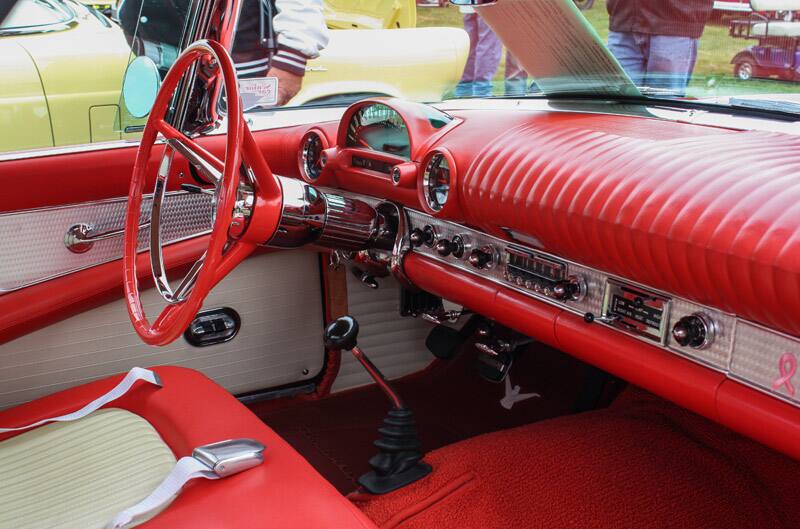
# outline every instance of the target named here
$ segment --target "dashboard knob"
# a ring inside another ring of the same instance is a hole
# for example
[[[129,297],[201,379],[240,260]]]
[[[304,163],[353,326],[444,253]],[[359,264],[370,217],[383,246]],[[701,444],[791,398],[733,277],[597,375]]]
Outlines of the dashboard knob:
[[[451,247],[453,257],[460,259],[463,257],[467,249],[468,240],[466,235],[455,235],[452,240]]]
[[[424,232],[418,228],[414,228],[411,232],[409,236],[410,242],[413,247],[417,247],[421,246],[424,242],[425,236]]]
[[[494,260],[494,250],[489,246],[482,248],[473,250],[468,259],[469,263],[476,268],[484,269],[490,267]]]
[[[581,299],[586,293],[586,284],[584,280],[576,276],[573,276],[568,279],[557,282],[552,288],[552,297],[558,300],[563,301],[572,300],[576,301]]]
[[[715,329],[713,321],[707,316],[701,313],[697,313],[682,318],[676,322],[672,329],[672,336],[679,345],[685,347],[689,347],[698,349],[707,347],[713,342]]]
[[[435,233],[433,229],[429,224],[422,229],[414,228],[411,232],[409,237],[412,247],[418,247],[424,244],[430,246],[433,244],[435,237]]]
[[[454,248],[454,243],[453,243],[446,239],[440,239],[436,245],[436,250],[439,255],[445,257],[449,255],[453,252]]]

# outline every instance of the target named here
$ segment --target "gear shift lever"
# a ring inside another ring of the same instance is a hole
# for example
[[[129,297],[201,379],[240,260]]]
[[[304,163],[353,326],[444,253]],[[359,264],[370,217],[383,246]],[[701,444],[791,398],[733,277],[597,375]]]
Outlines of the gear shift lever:
[[[361,364],[392,403],[392,407],[379,430],[381,437],[374,443],[380,452],[371,458],[369,463],[373,470],[361,476],[358,481],[371,494],[384,494],[400,488],[422,478],[432,471],[431,466],[421,462],[423,454],[420,450],[420,442],[417,436],[416,423],[411,412],[380,371],[357,345],[357,337],[359,330],[358,322],[352,316],[343,316],[335,320],[326,327],[324,340],[327,348],[335,350],[350,350],[354,356]]]
[[[378,386],[390,400],[394,408],[401,409],[405,407],[401,399],[393,389],[380,371],[357,345],[357,337],[359,330],[358,322],[352,316],[344,316],[334,320],[325,330],[325,344],[327,348],[337,350],[350,350],[355,358],[359,361]]]

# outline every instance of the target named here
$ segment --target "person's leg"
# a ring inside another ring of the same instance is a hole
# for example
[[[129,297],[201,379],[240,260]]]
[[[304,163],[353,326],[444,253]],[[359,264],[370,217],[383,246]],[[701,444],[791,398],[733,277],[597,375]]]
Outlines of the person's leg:
[[[680,96],[684,95],[696,63],[699,39],[673,36],[651,36],[650,47],[647,65],[645,84],[651,87],[663,89]]]
[[[506,50],[505,73],[505,95],[521,95],[527,92],[527,88],[528,77],[527,73],[513,54]]]
[[[470,48],[467,60],[462,75],[461,79],[455,89],[455,97],[464,97],[473,95],[473,87],[475,79],[476,51],[479,38],[478,25],[478,15],[474,13],[468,13],[463,16],[464,29],[468,35],[470,43]]]
[[[497,70],[502,53],[502,44],[499,38],[480,16],[476,15],[479,18],[477,23],[479,36],[475,53],[476,60],[475,73],[475,82],[474,95],[479,96],[486,96],[491,95],[492,89],[492,80]]]
[[[611,52],[619,62],[624,70],[637,86],[642,85],[644,80],[646,69],[646,54],[647,40],[645,36],[632,33],[610,32],[608,38],[608,47]]]

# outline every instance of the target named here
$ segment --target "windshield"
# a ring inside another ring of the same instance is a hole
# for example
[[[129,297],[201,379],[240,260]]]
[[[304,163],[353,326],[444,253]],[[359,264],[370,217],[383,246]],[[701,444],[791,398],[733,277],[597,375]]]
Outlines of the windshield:
[[[6,18],[0,22],[0,31],[8,31],[37,28],[58,24],[68,23],[74,18],[74,14],[67,5],[59,0],[20,0],[13,7]]]
[[[193,35],[207,27],[230,48],[240,80],[240,92],[246,113],[308,107],[342,107],[367,97],[393,97],[427,103],[464,99],[507,98],[575,98],[625,102],[656,98],[671,105],[698,109],[720,104],[725,110],[792,121],[800,114],[800,0],[496,0],[453,0],[462,6],[443,0],[240,0],[240,11],[229,18],[225,9],[233,0],[111,0],[99,3],[86,0],[19,0],[0,3],[0,67],[3,72],[0,117],[4,130],[24,131],[0,140],[0,152],[138,138],[159,83]],[[201,89],[173,109],[185,116],[201,93]],[[108,19],[89,6],[102,4]],[[198,131],[208,114],[198,114]]]
[[[762,99],[800,103],[800,0],[717,1],[705,0],[502,0],[486,5],[455,5],[439,0],[395,3],[395,17],[388,8],[381,14],[379,2],[327,2],[325,11],[328,39],[315,39],[313,28],[305,27],[301,40],[293,39],[290,60],[303,71],[302,85],[283,106],[345,104],[367,96],[396,96],[428,103],[459,98],[571,95],[620,95],[699,100],[723,104]],[[270,1],[245,0],[234,52],[241,77],[263,77],[275,74],[276,61],[283,34],[293,33],[292,20],[281,21]],[[415,17],[396,14],[400,5]],[[271,104],[251,106],[250,111],[275,106]],[[800,113],[800,107],[783,107]]]

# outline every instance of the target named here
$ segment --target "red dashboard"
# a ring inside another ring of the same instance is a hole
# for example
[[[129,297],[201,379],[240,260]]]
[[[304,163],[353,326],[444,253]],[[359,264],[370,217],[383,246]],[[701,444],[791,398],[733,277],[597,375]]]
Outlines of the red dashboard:
[[[406,120],[412,141],[411,159],[406,160],[381,153],[343,147],[348,122],[359,105],[347,111],[338,130],[330,125],[315,129],[325,137],[328,162],[316,184],[392,200],[450,221],[460,222],[505,239],[511,229],[525,237],[538,249],[744,317],[794,335],[800,335],[800,167],[800,136],[733,130],[624,116],[514,111],[465,111],[454,114],[452,121],[442,129],[431,129],[417,104],[389,101]],[[444,152],[451,161],[450,194],[443,208],[435,212],[424,199],[423,172],[432,152]],[[393,183],[391,174],[352,165],[354,154],[403,168],[402,180]]]
[[[353,117],[369,100],[352,106],[340,121],[293,132],[300,165],[291,173],[317,185],[402,204],[408,208],[411,250],[405,261],[407,274],[415,285],[471,308],[799,458],[800,398],[783,383],[786,355],[800,356],[800,139],[795,135],[696,125],[634,116],[523,110],[468,110],[453,112],[444,126],[431,128],[424,106],[390,100],[379,103],[395,110],[409,134],[408,157],[397,156],[370,145],[347,144]],[[427,186],[442,179],[429,174],[437,154],[445,161],[449,183],[444,204],[432,204]],[[309,178],[304,166],[303,145],[314,134],[323,145],[317,178]],[[704,339],[678,343],[677,327],[709,323]],[[553,292],[578,276],[582,285],[563,298]],[[552,282],[538,280],[543,265]]]

